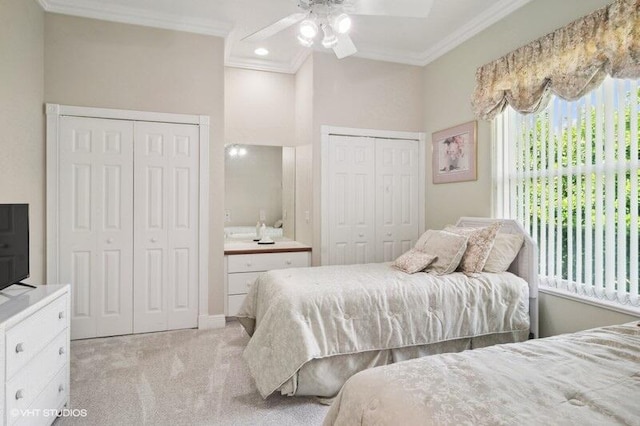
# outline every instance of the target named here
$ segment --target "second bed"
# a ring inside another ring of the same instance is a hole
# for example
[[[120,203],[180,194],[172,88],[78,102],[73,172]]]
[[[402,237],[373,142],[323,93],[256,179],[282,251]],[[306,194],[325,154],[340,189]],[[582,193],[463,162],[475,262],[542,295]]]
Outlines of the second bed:
[[[525,242],[508,272],[466,275],[461,273],[438,276],[426,273],[406,274],[386,263],[361,265],[332,266],[271,271],[261,275],[252,288],[238,316],[251,337],[244,354],[259,391],[263,397],[277,391],[287,395],[335,396],[346,380],[354,374],[368,368],[408,359],[446,352],[454,352],[501,343],[524,341],[537,330],[537,291],[535,275],[535,244],[525,235]],[[457,226],[476,227],[491,224],[495,220],[462,218]],[[515,222],[505,221],[500,232],[509,233],[523,233]]]

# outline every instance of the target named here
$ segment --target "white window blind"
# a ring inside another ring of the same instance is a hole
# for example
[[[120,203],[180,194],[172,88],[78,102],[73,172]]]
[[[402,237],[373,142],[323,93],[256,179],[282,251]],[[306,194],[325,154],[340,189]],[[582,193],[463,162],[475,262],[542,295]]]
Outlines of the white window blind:
[[[639,206],[638,189],[640,177],[638,144],[639,82],[631,80],[608,79],[599,88],[573,103],[554,97],[545,110],[534,114],[522,115],[509,108],[495,120],[495,188],[494,199],[497,216],[518,219],[538,243],[539,251],[541,285],[610,303],[627,305],[634,309],[640,307],[638,280],[638,216]]]

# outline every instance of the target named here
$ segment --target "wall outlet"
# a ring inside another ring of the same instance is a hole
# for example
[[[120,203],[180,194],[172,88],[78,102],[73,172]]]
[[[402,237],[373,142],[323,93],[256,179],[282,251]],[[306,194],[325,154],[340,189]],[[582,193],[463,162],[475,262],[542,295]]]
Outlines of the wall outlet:
[[[260,209],[259,214],[259,219],[264,222],[266,219],[266,213],[264,209]]]
[[[282,219],[285,220],[287,219],[287,210],[285,209],[283,209],[282,215]]]
[[[224,213],[224,221],[227,223],[231,222],[231,211],[229,210],[225,210]]]
[[[306,223],[310,223],[310,213],[309,211],[305,211],[304,214],[305,219]]]

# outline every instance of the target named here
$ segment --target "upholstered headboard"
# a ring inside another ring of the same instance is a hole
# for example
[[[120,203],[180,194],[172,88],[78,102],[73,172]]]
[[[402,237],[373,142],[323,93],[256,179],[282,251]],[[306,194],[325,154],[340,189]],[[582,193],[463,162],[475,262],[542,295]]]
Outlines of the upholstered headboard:
[[[537,245],[519,223],[514,220],[508,219],[499,219],[472,217],[461,217],[455,226],[462,227],[479,227],[486,226],[497,221],[502,223],[499,233],[523,234],[524,238],[524,243],[519,253],[509,268],[509,271],[525,280],[529,285],[529,299],[530,329],[535,338],[539,337],[538,326],[538,252]]]

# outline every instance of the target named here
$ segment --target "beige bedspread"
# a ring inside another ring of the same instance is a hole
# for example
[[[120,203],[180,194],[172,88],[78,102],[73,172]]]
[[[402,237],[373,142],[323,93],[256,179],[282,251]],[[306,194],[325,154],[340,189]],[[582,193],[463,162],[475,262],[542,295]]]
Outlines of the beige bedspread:
[[[460,273],[439,276],[423,273],[409,275],[384,264],[336,266],[277,270],[262,274],[256,281],[239,312],[238,317],[252,337],[243,354],[263,398],[275,391],[298,371],[302,365],[313,359],[358,352],[414,346],[479,335],[518,332],[525,340],[529,329],[528,306],[528,284],[511,273],[495,274],[484,273],[472,278]]]
[[[436,355],[395,364],[361,372],[349,379],[334,402],[325,420],[324,425],[513,425],[593,425],[616,424],[640,425],[640,322],[515,344],[502,345],[460,353]]]

